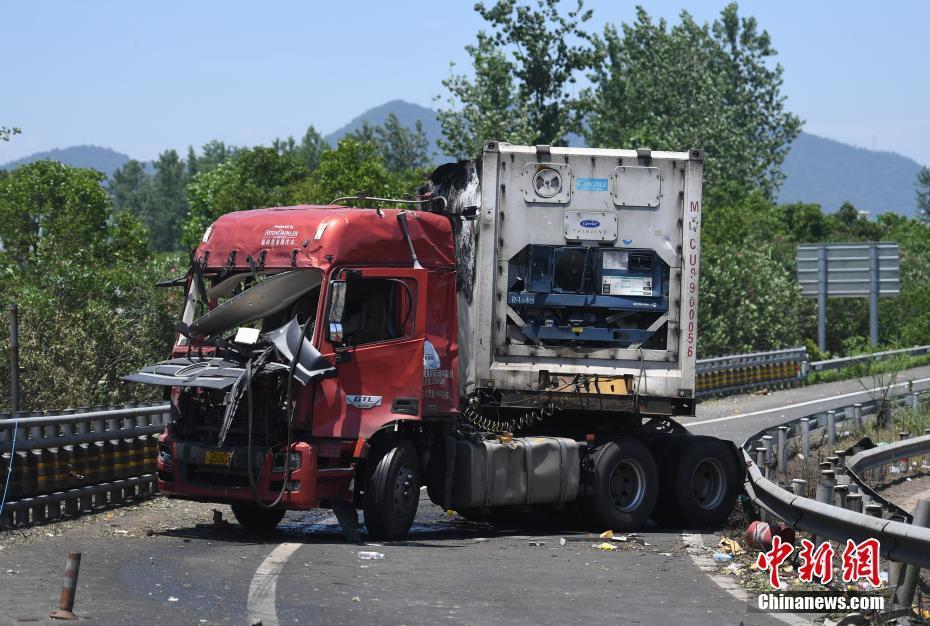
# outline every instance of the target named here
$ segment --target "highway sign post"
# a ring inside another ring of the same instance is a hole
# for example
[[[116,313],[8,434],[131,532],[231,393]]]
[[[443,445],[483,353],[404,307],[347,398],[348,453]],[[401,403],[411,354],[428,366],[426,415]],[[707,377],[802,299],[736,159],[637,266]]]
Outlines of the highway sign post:
[[[818,298],[818,346],[821,351],[826,350],[826,301],[827,297],[869,298],[870,322],[870,340],[872,345],[878,345],[878,297],[894,297],[900,294],[900,255],[898,243],[889,242],[869,242],[845,244],[802,244],[797,247],[797,277],[804,297]]]

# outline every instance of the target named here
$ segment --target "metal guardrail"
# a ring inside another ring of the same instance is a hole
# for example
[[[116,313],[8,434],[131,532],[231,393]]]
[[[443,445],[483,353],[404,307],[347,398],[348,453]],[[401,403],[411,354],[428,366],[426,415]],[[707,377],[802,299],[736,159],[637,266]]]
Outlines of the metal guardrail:
[[[930,346],[918,346],[911,348],[892,350],[832,359],[812,362],[809,365],[810,371],[818,372],[845,368],[885,359],[896,356],[917,356],[930,355]]]
[[[25,525],[59,518],[63,513],[71,515],[149,495],[155,491],[155,466],[157,455],[157,438],[170,420],[170,405],[161,402],[108,407],[98,407],[51,412],[20,414],[15,418],[0,413],[0,488],[7,484],[7,501],[0,512],[0,528]]]
[[[746,439],[742,450],[747,468],[744,488],[750,499],[758,506],[796,528],[814,533],[819,537],[844,542],[848,539],[859,541],[869,538],[879,538],[882,554],[896,561],[930,569],[930,529],[912,525],[898,519],[885,519],[881,512],[886,511],[899,518],[901,509],[879,497],[869,488],[867,494],[873,505],[868,507],[863,494],[850,509],[833,505],[834,485],[827,485],[828,502],[813,500],[783,488],[770,478],[776,457],[779,465],[785,462],[787,439],[795,424],[808,423],[799,430],[808,431],[812,422],[820,425],[819,413],[787,422],[776,429],[782,432],[777,437],[780,446],[776,449],[771,426]],[[833,467],[859,488],[866,485],[855,472],[873,469],[908,456],[919,456],[922,451],[930,451],[930,436],[876,447],[850,457],[846,466],[838,457]],[[856,420],[878,408],[876,402],[848,406],[830,412],[833,418],[828,420],[825,436],[830,437],[829,429],[850,414]],[[893,398],[895,404],[914,402],[915,394]],[[750,452],[758,453],[754,461]],[[861,513],[864,507],[870,514]]]
[[[739,393],[765,387],[781,387],[801,384],[811,372],[821,372],[846,368],[886,359],[896,356],[921,356],[930,355],[930,346],[919,346],[911,348],[892,350],[812,362],[805,347],[701,359],[696,361],[696,396],[701,397]]]
[[[696,383],[698,396],[719,395],[741,392],[763,387],[799,384],[804,378],[804,367],[808,361],[808,354],[805,347],[737,355],[724,356],[698,360],[696,364]]]

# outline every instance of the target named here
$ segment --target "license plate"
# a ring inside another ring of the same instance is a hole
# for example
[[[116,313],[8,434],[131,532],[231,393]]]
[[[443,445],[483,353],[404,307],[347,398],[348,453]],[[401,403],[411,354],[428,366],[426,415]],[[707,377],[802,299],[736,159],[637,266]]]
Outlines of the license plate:
[[[228,465],[231,458],[231,453],[229,452],[218,450],[207,450],[205,454],[205,463],[213,465]]]

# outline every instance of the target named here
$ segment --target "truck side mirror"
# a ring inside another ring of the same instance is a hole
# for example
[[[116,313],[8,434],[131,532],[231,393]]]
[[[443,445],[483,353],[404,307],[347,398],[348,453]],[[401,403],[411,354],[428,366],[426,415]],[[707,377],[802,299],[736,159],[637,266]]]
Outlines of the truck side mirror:
[[[333,280],[329,282],[330,301],[327,319],[327,338],[333,345],[343,345],[344,341],[343,328],[343,318],[345,305],[346,289],[346,281],[342,280]]]

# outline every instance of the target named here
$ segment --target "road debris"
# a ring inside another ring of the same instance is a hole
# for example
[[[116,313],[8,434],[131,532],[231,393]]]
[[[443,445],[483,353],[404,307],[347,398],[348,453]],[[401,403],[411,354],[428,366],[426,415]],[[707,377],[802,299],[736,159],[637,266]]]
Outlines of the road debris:
[[[358,551],[358,559],[363,560],[380,560],[384,559],[384,554],[379,552],[373,551]]]
[[[719,542],[717,547],[722,552],[736,556],[743,554],[745,552],[736,540],[725,537],[722,537]]]
[[[487,542],[490,540],[488,538],[484,538],[478,537],[480,538],[475,538],[473,539],[473,543],[482,543]]]
[[[169,596],[168,601],[169,602],[178,602],[179,600],[177,597],[173,596]]]
[[[606,542],[598,544],[594,544],[592,547],[598,550],[607,551],[615,551],[619,549],[616,545]]]
[[[733,555],[720,552],[716,552],[713,556],[714,561],[718,563],[725,563],[730,561],[733,559]]]
[[[546,545],[546,541],[530,541],[529,544],[530,546],[539,547]]]
[[[610,539],[614,538],[614,533],[612,530],[608,530],[603,532],[598,536],[602,539]]]
[[[559,543],[560,546],[565,546],[566,544],[566,540],[563,536],[563,538],[560,538]]]

